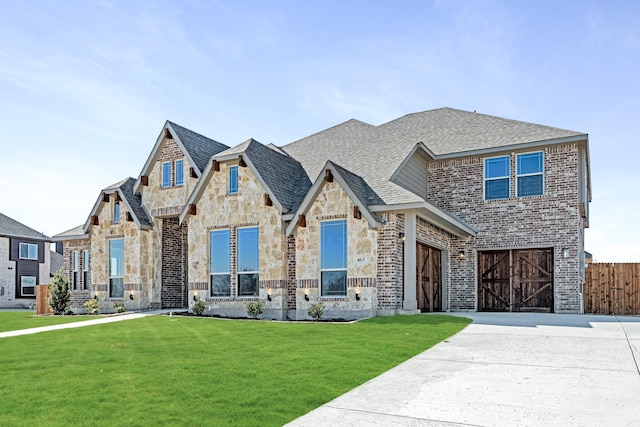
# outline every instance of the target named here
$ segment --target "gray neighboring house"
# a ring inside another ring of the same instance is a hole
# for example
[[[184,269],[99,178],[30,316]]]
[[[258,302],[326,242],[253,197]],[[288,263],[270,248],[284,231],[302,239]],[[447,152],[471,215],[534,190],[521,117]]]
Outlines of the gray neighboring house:
[[[36,285],[50,283],[51,253],[49,246],[51,238],[5,215],[0,212],[0,308],[27,308],[35,306],[36,290]]]

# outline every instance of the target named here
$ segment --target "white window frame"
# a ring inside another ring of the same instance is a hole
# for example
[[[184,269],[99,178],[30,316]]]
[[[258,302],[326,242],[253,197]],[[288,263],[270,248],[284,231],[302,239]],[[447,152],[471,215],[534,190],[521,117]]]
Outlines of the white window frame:
[[[174,185],[176,186],[180,186],[184,185],[184,161],[183,159],[179,159],[175,161],[174,166]],[[178,173],[180,170],[180,174]],[[180,165],[180,167],[177,166]]]
[[[161,172],[161,187],[164,188],[169,188],[172,186],[171,177],[171,163],[172,162],[168,161],[162,163]],[[168,170],[165,175],[165,167],[168,166]],[[165,177],[167,182],[165,186]]]
[[[486,201],[503,200],[507,200],[511,198],[511,155],[502,155],[500,156],[496,156],[483,158],[483,200]],[[507,158],[508,162],[508,168],[507,175],[499,177],[486,178],[486,168],[487,160],[498,159],[502,158]],[[502,180],[506,178],[507,179],[508,185],[508,190],[507,197],[503,197],[497,198],[487,199],[486,189],[486,185],[487,181],[493,181]]]
[[[79,264],[79,251],[73,251],[72,254],[72,290],[77,290],[78,288]]]
[[[326,297],[330,298],[334,297],[339,298],[347,296],[348,280],[348,223],[346,219],[332,219],[330,220],[325,220],[320,222],[319,238],[320,244],[319,243],[320,252],[319,256],[320,268],[320,293],[321,297]],[[345,244],[344,253],[344,267],[338,268],[323,268],[323,246],[324,242],[323,235],[323,224],[330,223],[332,222],[339,222],[344,223],[344,246]],[[344,271],[345,277],[344,294],[325,295],[323,291],[322,273],[327,272],[333,272],[335,271]]]
[[[236,165],[229,167],[229,179],[228,194],[236,194],[238,193],[239,185],[239,167]],[[232,171],[234,171],[235,169],[235,190],[232,186]]]
[[[37,280],[36,276],[21,276],[20,278],[21,282],[20,284],[21,288],[20,289],[22,298],[23,297],[27,296],[29,297],[33,296],[34,297],[36,296],[36,292]],[[26,293],[25,294],[24,288],[26,287],[33,287],[33,290],[34,289],[32,294]],[[33,279],[32,282],[34,284],[26,284],[25,286],[24,279],[27,279],[25,278]]]
[[[84,250],[83,253],[83,272],[82,289],[87,291],[88,287],[89,278],[90,270],[89,268],[90,264],[90,251],[88,250]]]
[[[242,227],[236,229],[236,288],[236,293],[238,297],[250,297],[259,293],[259,275],[260,253],[260,231],[258,226],[253,226],[249,227]],[[257,253],[257,270],[245,271],[239,271],[241,249],[240,246],[240,238],[239,238],[241,230],[250,230],[255,229],[257,233],[256,245],[255,249]],[[253,275],[257,275],[257,288],[255,292],[251,294],[240,294],[240,283],[242,275]]]
[[[518,153],[516,156],[516,163],[515,167],[516,175],[516,194],[518,198],[527,197],[537,197],[545,195],[545,157],[543,151],[532,151],[534,152]],[[542,161],[542,167],[540,172],[525,174],[518,174],[518,160],[520,156],[529,154],[540,154]],[[542,190],[541,194],[530,195],[526,195],[520,196],[518,186],[518,178],[522,177],[533,176],[538,176],[539,174],[542,178],[541,186]]]
[[[19,257],[20,259],[31,260],[38,260],[38,245],[33,243],[19,243]],[[23,247],[26,247],[26,256],[23,256]],[[33,252],[32,254],[32,250],[33,248]]]

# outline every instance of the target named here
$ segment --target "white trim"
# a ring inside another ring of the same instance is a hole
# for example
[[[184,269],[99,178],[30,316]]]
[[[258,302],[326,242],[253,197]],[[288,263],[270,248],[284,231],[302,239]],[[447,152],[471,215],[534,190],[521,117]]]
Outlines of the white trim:
[[[19,244],[19,259],[24,260],[33,260],[37,261],[39,257],[39,251],[38,244],[35,243],[21,242]],[[22,255],[22,249],[23,245],[27,246],[27,254],[24,258]],[[31,247],[35,247],[35,257],[31,257],[30,254],[30,249]]]

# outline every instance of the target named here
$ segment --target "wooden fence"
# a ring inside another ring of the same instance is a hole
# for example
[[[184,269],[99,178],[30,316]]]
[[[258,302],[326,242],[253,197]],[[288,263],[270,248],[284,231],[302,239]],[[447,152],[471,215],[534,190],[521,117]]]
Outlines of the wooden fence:
[[[46,284],[36,286],[36,314],[40,315],[43,314],[50,314],[52,313],[49,305],[47,301],[48,293],[48,285]]]
[[[598,314],[635,315],[640,315],[640,263],[591,263],[585,271],[584,300],[584,312]]]

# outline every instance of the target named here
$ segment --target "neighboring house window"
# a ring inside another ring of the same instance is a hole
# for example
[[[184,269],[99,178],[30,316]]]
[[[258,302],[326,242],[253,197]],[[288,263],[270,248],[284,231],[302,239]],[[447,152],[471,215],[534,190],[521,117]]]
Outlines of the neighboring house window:
[[[498,157],[485,159],[485,184],[484,188],[485,194],[485,200],[505,199],[509,198],[510,192],[510,160],[509,156]]]
[[[79,252],[75,250],[72,254],[72,290],[77,290],[78,288],[79,263]]]
[[[124,298],[124,239],[111,239],[109,242],[109,298]]]
[[[236,194],[238,191],[238,166],[231,166],[229,170],[229,194]]]
[[[347,237],[346,220],[337,220],[335,221],[327,221],[321,222],[320,234],[321,256],[321,296],[346,296],[347,262]]]
[[[175,163],[175,181],[174,181],[176,186],[183,185],[184,183],[184,161],[182,160],[176,160]]]
[[[239,228],[237,231],[237,266],[238,296],[247,296],[258,295],[259,289],[259,241],[258,236],[259,234],[258,227],[253,227],[249,228]]]
[[[216,230],[210,232],[210,273],[211,277],[210,286],[212,297],[230,297],[230,230]]]
[[[38,244],[23,243],[19,243],[19,255],[20,259],[37,260],[38,258]]]
[[[120,206],[120,202],[116,201],[114,204],[113,219],[113,223],[119,223],[120,221],[120,215],[121,211]]]
[[[82,283],[83,285],[82,289],[85,290],[89,289],[88,288],[89,278],[89,272],[90,272],[89,268],[90,264],[89,257],[89,251],[84,249],[83,254],[83,279]]]
[[[162,188],[166,188],[171,186],[171,162],[164,162],[162,165]]]
[[[518,154],[517,157],[517,193],[518,197],[533,196],[543,195],[544,182],[543,177],[544,173],[543,156],[542,152]]]
[[[36,276],[21,276],[21,296],[35,296],[36,282]]]

